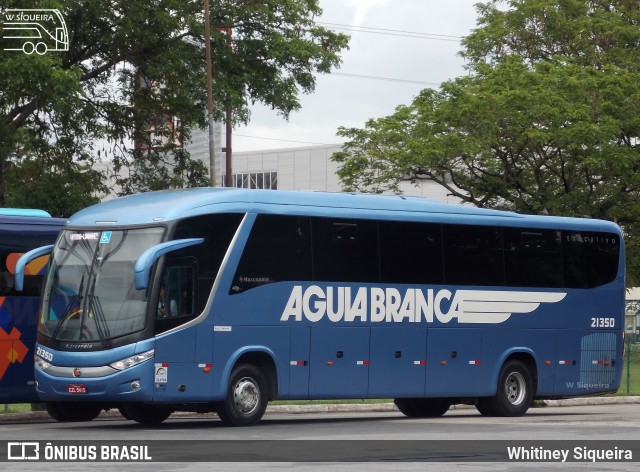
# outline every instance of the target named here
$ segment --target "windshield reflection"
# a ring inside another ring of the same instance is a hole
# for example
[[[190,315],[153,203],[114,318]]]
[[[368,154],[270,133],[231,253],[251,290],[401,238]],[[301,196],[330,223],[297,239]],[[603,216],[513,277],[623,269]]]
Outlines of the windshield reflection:
[[[44,291],[39,332],[54,341],[98,342],[107,348],[111,339],[139,331],[145,327],[147,300],[147,290],[136,290],[134,284],[134,263],[145,249],[160,242],[165,230],[159,226],[145,229],[96,231],[68,230],[63,232],[54,249],[52,264]]]

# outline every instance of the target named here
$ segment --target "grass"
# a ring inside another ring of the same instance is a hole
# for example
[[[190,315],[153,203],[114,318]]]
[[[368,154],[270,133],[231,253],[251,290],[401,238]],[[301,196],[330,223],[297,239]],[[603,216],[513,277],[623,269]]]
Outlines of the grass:
[[[616,395],[640,395],[640,352],[625,353],[624,364],[620,387]],[[629,384],[627,384],[627,372],[629,372]]]
[[[17,413],[32,412],[32,405],[28,403],[24,404],[0,404],[0,414],[11,413]]]

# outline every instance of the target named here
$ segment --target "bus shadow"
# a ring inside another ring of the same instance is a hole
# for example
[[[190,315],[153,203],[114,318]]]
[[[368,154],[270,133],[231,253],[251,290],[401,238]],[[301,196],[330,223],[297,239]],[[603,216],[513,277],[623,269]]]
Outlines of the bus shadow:
[[[400,421],[409,423],[440,424],[455,424],[457,419],[476,419],[480,422],[495,423],[496,421],[507,424],[521,423],[523,417],[506,418],[500,417],[485,417],[474,411],[470,410],[468,412],[434,418],[408,418],[399,413],[382,416],[378,415],[367,415],[359,412],[357,417],[352,414],[337,414],[331,417],[302,417],[297,413],[285,418],[280,416],[287,414],[277,414],[281,417],[272,417],[266,416],[256,425],[250,428],[264,428],[272,426],[295,425],[313,425],[354,424],[374,422],[378,423]],[[162,430],[205,429],[229,429],[215,415],[206,417],[171,417],[159,425],[143,425],[120,418],[101,419],[99,428],[105,430],[144,429]],[[566,412],[540,411],[536,410],[533,414],[529,414],[524,417],[535,422],[539,420],[549,421],[555,418],[562,421],[569,417],[593,417],[606,416],[607,412]],[[96,429],[95,421],[90,424],[77,423],[77,429]],[[232,427],[231,431],[239,431]]]
[[[204,418],[169,418],[162,423],[157,425],[142,425],[132,421],[125,420],[124,418],[118,419],[99,420],[100,424],[99,428],[105,430],[142,429],[165,430],[181,430],[187,427],[190,429],[227,429],[233,431],[239,431],[245,428],[232,428],[225,426],[219,418],[213,416]],[[282,425],[313,425],[349,423],[353,424],[371,422],[385,422],[401,420],[411,420],[401,415],[391,417],[369,416],[354,417],[344,416],[340,416],[329,418],[301,418],[293,416],[290,418],[271,418],[265,417],[256,425],[251,427],[251,429]],[[91,424],[85,423],[76,423],[78,429],[86,428],[87,430],[96,428],[95,420]]]

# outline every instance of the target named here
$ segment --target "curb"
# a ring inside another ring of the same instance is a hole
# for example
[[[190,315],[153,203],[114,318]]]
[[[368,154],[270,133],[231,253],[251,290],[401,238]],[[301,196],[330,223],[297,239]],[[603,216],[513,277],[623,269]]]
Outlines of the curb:
[[[270,405],[267,409],[267,413],[288,413],[292,414],[313,413],[356,412],[383,412],[398,411],[397,407],[392,403],[376,403],[372,404],[321,404],[299,405]],[[546,400],[538,401],[532,408],[581,406],[594,405],[623,404],[640,404],[640,396],[622,396],[620,397],[587,397],[557,400]],[[475,406],[471,405],[458,404],[453,406],[452,409],[475,409]]]
[[[399,411],[393,403],[355,403],[351,404],[315,404],[293,405],[268,405],[266,414],[295,414],[367,412],[390,412]],[[640,396],[620,396],[616,397],[587,397],[557,400],[547,400],[537,401],[532,408],[559,407],[624,404],[640,404]],[[39,422],[55,422],[46,411],[35,411],[31,412],[0,414],[0,423]],[[171,417],[178,418],[200,418],[217,417],[212,413],[203,414],[184,412],[176,412]],[[99,417],[103,419],[122,419],[117,409],[102,412]],[[475,409],[474,405],[454,405],[451,409]]]

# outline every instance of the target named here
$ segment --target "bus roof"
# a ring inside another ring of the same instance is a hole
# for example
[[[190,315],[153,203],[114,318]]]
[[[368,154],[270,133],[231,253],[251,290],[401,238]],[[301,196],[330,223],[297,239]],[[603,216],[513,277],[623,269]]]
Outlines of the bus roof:
[[[57,234],[62,228],[68,220],[60,218],[42,218],[0,215],[0,233],[15,233],[18,238],[21,234],[32,233],[38,233]]]
[[[228,188],[193,188],[136,194],[104,202],[87,208],[73,215],[68,222],[70,226],[90,227],[144,225],[167,222],[187,217],[215,213],[242,213],[249,212],[341,217],[346,218],[369,218],[443,222],[462,224],[487,224],[513,226],[536,226],[552,228],[573,228],[585,230],[620,232],[618,226],[610,222],[590,219],[523,215],[514,212],[484,209],[469,206],[445,204],[420,197],[349,193],[337,193],[306,191],[259,190]]]
[[[0,216],[15,216],[34,217],[38,217],[51,218],[51,215],[47,212],[43,210],[35,209],[13,208],[0,208]]]

